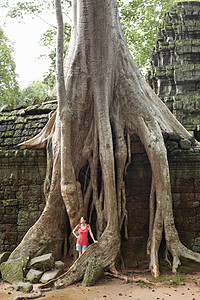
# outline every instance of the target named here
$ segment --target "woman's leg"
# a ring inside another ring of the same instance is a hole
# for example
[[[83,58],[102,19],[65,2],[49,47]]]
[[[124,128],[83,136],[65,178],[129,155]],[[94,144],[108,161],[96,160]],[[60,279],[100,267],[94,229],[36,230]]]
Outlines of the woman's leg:
[[[77,250],[79,254],[79,258],[81,256],[82,252],[82,245],[81,245],[77,243],[76,244],[76,250]]]
[[[88,245],[82,245],[82,253],[86,250],[87,246]]]

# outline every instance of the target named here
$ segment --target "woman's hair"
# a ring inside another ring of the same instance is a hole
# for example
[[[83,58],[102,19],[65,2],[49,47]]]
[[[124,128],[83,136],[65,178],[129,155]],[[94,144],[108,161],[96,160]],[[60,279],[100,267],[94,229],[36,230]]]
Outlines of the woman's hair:
[[[83,219],[84,220],[85,220],[87,224],[87,218],[85,216],[81,216],[80,221],[82,217]]]

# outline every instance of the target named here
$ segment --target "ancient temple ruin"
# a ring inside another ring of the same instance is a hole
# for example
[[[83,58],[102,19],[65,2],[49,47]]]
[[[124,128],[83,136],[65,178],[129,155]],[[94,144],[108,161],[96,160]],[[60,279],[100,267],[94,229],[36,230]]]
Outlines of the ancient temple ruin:
[[[45,205],[43,190],[46,168],[46,149],[32,150],[21,150],[17,148],[17,144],[34,136],[39,133],[46,123],[52,111],[56,111],[57,103],[53,102],[26,106],[21,105],[17,107],[3,107],[0,112],[0,251],[12,251],[21,240],[28,229],[33,225],[40,215]],[[149,74],[149,81],[154,90],[176,116],[195,137],[199,139],[200,113],[200,8],[200,2],[183,2],[178,4],[165,16],[163,25],[160,29],[156,46],[153,53],[152,70]],[[200,149],[195,146],[194,139],[184,139],[177,135],[169,132],[164,135],[169,161],[175,222],[182,242],[193,251],[200,251]],[[132,162],[128,169],[126,177],[127,206],[128,214],[128,231],[129,239],[126,240],[122,231],[122,255],[127,266],[137,265],[146,258],[146,247],[148,236],[149,198],[151,179],[151,169],[147,156],[139,139],[133,135],[132,140]],[[95,235],[95,219],[92,226]]]
[[[200,140],[200,1],[186,1],[178,3],[165,15],[162,26],[159,29],[157,42],[152,55],[152,71],[149,72],[149,81],[151,86],[161,99],[165,102],[168,107],[182,124],[184,125],[186,129],[194,135],[196,139]]]

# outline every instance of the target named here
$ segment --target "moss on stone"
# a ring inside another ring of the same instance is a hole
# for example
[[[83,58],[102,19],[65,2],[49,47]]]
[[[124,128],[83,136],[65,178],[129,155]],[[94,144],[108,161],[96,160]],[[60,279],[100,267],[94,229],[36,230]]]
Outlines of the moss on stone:
[[[17,282],[19,283],[15,283],[12,285],[12,289],[13,288],[18,291],[20,291],[24,293],[28,293],[32,291],[33,287],[33,285],[29,282]],[[27,297],[26,297],[22,299],[27,299]]]
[[[31,259],[30,264],[30,266],[32,266],[37,269],[44,271],[50,270],[54,268],[55,262],[54,258],[52,254],[53,253],[47,253],[49,254],[45,254]]]
[[[43,271],[41,271],[34,269],[30,269],[26,276],[26,279],[32,283],[37,283],[40,279],[43,273]]]
[[[24,273],[26,269],[27,264],[29,259],[28,257],[24,258],[20,258],[10,259],[0,265],[1,275],[2,273],[2,279],[10,283],[24,281]]]
[[[88,264],[88,265],[85,272],[84,278],[82,284],[84,286],[91,286],[95,284],[103,275],[103,268],[101,264],[100,264],[98,260],[94,259],[92,259]]]

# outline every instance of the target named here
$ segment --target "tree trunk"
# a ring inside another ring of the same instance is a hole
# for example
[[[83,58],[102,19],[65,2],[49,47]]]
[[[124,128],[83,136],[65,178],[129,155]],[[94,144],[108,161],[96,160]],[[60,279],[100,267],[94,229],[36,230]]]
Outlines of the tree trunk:
[[[181,243],[174,225],[169,170],[165,145],[161,131],[176,132],[185,137],[191,136],[171,113],[164,104],[156,95],[145,81],[134,62],[124,39],[119,18],[116,0],[73,0],[73,18],[72,35],[70,45],[64,66],[65,78],[65,89],[62,83],[64,75],[58,76],[57,94],[59,102],[57,115],[46,126],[42,133],[28,142],[23,143],[22,148],[40,147],[52,140],[53,164],[50,191],[47,196],[47,205],[40,219],[27,234],[22,242],[14,252],[25,254],[29,249],[26,245],[32,242],[32,231],[36,232],[38,243],[34,241],[30,255],[33,256],[40,251],[40,240],[47,236],[50,241],[56,236],[57,240],[64,239],[63,230],[71,230],[65,225],[66,211],[69,218],[71,228],[75,225],[79,216],[85,211],[89,217],[95,212],[97,221],[97,234],[100,238],[98,244],[91,245],[66,273],[54,285],[59,286],[66,286],[83,278],[85,268],[92,256],[98,258],[104,268],[111,266],[115,261],[120,248],[120,232],[123,224],[127,225],[127,218],[124,174],[130,161],[130,135],[135,134],[139,136],[147,152],[152,168],[152,186],[150,198],[150,219],[148,248],[150,260],[150,267],[154,276],[158,276],[159,272],[158,252],[164,228],[167,247],[173,258],[172,271],[176,272],[181,256],[190,258],[200,262],[200,255],[187,250]],[[57,243],[57,252],[61,252],[62,243]],[[62,69],[62,63],[57,67]],[[53,212],[58,216],[53,218]],[[41,228],[44,233],[40,235]]]

